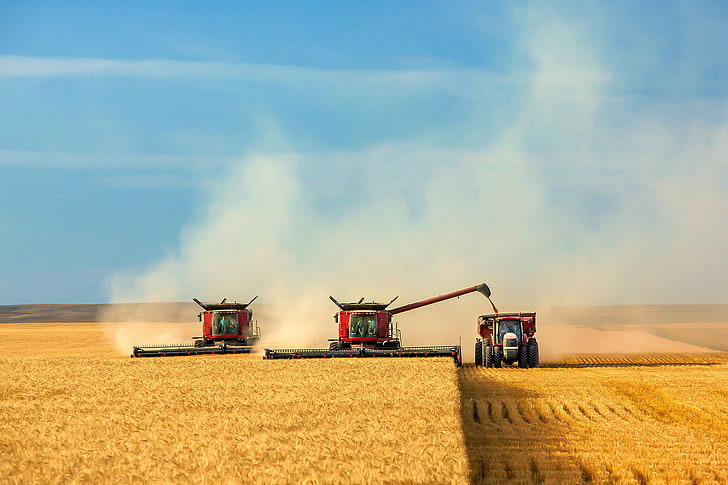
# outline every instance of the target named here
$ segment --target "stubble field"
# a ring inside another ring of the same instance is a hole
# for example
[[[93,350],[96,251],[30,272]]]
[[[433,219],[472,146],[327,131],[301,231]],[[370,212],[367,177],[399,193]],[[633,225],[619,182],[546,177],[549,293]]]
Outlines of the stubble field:
[[[471,468],[472,483],[686,484],[728,484],[728,390],[724,387],[728,379],[727,354],[664,354],[643,356],[583,356],[535,369],[487,369],[465,366],[459,377],[462,395],[462,419]]]
[[[210,356],[134,359],[116,354],[98,324],[0,324],[3,353],[0,365],[0,483],[574,483],[691,484],[728,483],[728,392],[724,387],[728,373],[727,354],[627,356],[574,356],[537,369],[483,369],[468,365],[457,371],[449,359],[413,359],[264,361],[258,356]]]

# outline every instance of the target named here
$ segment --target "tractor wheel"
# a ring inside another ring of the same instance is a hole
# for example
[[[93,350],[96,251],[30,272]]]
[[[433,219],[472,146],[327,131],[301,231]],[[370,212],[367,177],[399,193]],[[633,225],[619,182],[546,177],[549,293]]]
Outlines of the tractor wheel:
[[[487,368],[493,367],[493,350],[490,344],[490,341],[486,341],[483,354],[483,365]]]
[[[335,341],[330,343],[329,349],[333,351],[337,351],[342,350],[343,347],[342,342],[338,341]]]
[[[528,342],[527,348],[528,356],[528,366],[531,368],[537,367],[539,364],[539,353],[538,344],[535,338],[531,338]]]
[[[200,348],[204,346],[204,340],[200,339],[198,339],[194,341],[194,347],[196,348]]]
[[[521,368],[527,368],[529,367],[528,356],[527,345],[519,345],[518,356],[518,367]]]
[[[475,365],[478,366],[482,366],[483,361],[482,348],[482,343],[481,341],[477,341],[475,345]]]
[[[389,340],[391,341],[384,342],[383,347],[389,349],[396,349],[400,348],[400,342],[395,340]]]
[[[493,358],[492,364],[494,368],[501,368],[502,364],[503,356],[503,348],[499,345],[495,345],[492,350],[492,360]]]

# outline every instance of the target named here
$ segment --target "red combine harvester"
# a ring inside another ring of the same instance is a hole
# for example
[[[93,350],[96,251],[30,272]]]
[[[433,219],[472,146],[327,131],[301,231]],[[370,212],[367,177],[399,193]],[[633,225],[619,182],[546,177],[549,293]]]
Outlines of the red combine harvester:
[[[484,283],[457,291],[406,305],[390,310],[385,309],[395,301],[396,297],[388,303],[364,302],[363,298],[353,303],[340,303],[332,297],[329,298],[341,309],[334,317],[339,329],[338,339],[330,339],[329,349],[265,349],[265,359],[284,359],[350,357],[433,357],[442,356],[453,357],[459,366],[461,362],[461,350],[460,345],[447,346],[401,347],[401,333],[392,320],[392,316],[407,311],[474,292],[479,292],[486,297],[490,297],[490,288]]]
[[[528,313],[498,313],[478,316],[478,337],[475,346],[475,362],[476,366],[500,368],[503,363],[510,364],[517,363],[519,368],[532,368],[539,365],[539,355],[538,344],[534,336],[536,331],[536,312]]]
[[[252,310],[247,307],[257,298],[257,296],[247,303],[227,302],[225,298],[219,303],[206,303],[193,299],[204,311],[197,316],[202,323],[202,337],[194,337],[193,344],[133,346],[132,357],[181,356],[207,354],[227,354],[250,353],[258,342],[260,338],[259,329],[252,319]]]

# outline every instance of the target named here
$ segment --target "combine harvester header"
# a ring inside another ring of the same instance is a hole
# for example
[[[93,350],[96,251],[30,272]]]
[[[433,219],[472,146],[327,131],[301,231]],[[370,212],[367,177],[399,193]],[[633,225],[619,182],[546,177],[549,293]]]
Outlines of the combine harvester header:
[[[134,346],[131,357],[184,356],[189,355],[250,353],[258,342],[260,338],[260,332],[253,320],[253,312],[248,307],[257,297],[247,303],[227,302],[225,298],[219,303],[212,303],[202,302],[195,298],[192,300],[205,310],[197,315],[202,325],[202,337],[194,337],[194,342],[187,344],[159,345],[150,345]]]
[[[479,292],[489,299],[491,292],[487,285],[483,283],[474,286],[388,310],[386,309],[398,298],[396,297],[387,303],[364,302],[364,298],[352,303],[340,303],[330,295],[331,300],[340,310],[334,317],[338,327],[338,338],[330,339],[329,349],[265,349],[265,359],[282,359],[362,357],[453,357],[457,365],[462,364],[461,345],[441,346],[401,347],[401,333],[396,324],[392,322],[392,316],[401,313],[474,292]]]

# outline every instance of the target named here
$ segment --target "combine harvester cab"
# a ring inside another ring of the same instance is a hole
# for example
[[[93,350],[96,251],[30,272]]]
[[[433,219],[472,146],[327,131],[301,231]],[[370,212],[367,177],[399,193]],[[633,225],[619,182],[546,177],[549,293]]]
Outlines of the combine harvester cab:
[[[537,367],[539,363],[539,355],[538,344],[534,336],[536,331],[536,312],[528,313],[498,313],[478,316],[478,336],[475,346],[475,366],[501,368],[503,363],[510,365],[516,362],[520,368],[530,368]]]
[[[340,303],[330,296],[331,301],[338,306],[340,311],[335,314],[334,319],[338,326],[338,338],[330,339],[329,349],[265,349],[265,359],[285,359],[352,357],[452,357],[458,366],[462,364],[461,345],[439,346],[405,347],[401,346],[401,333],[392,320],[393,315],[474,292],[479,292],[489,298],[490,290],[485,283],[392,309],[387,310],[397,297],[387,303],[365,302],[363,298],[354,303]]]
[[[188,355],[213,354],[228,354],[251,353],[261,337],[259,329],[253,320],[253,312],[248,307],[257,297],[247,303],[227,302],[225,298],[219,303],[208,303],[193,299],[204,310],[197,315],[202,325],[202,337],[194,337],[194,342],[189,344],[155,345],[134,346],[131,357],[183,356]]]

